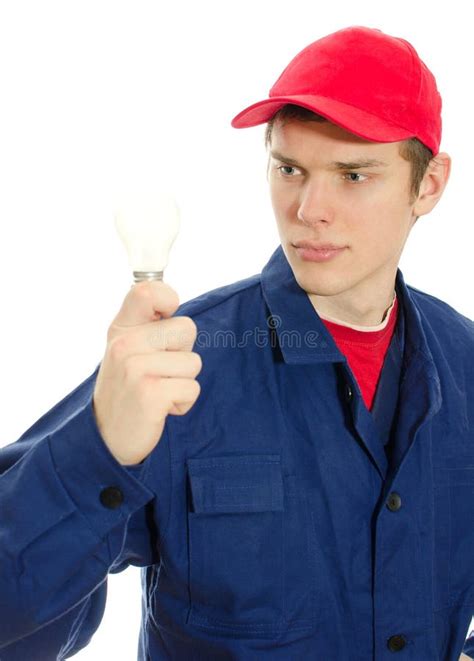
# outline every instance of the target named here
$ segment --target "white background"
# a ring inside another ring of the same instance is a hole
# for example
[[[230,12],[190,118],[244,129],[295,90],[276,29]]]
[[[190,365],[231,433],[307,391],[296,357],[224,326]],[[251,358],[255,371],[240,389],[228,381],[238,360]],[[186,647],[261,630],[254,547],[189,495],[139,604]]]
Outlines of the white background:
[[[313,40],[348,25],[366,25],[409,40],[436,77],[443,100],[443,134],[441,149],[453,157],[452,175],[445,194],[433,212],[419,220],[408,241],[400,265],[407,283],[441,298],[472,319],[474,313],[472,290],[472,154],[474,147],[472,124],[472,23],[468,17],[469,3],[348,1],[330,2],[265,0],[175,2],[124,0],[12,0],[0,3],[0,229],[1,415],[0,446],[14,441],[21,433],[93,371],[103,355],[107,328],[132,283],[127,258],[113,227],[114,203],[122,187],[156,182],[172,187],[181,207],[182,230],[174,245],[165,279],[185,301],[203,292],[259,272],[278,243],[265,175],[264,126],[243,130],[232,129],[229,121],[244,107],[267,96],[270,87],[293,56]],[[104,659],[131,660],[136,658],[140,600],[139,569],[132,568],[109,579],[109,598],[104,619],[88,648],[74,657],[82,661]]]

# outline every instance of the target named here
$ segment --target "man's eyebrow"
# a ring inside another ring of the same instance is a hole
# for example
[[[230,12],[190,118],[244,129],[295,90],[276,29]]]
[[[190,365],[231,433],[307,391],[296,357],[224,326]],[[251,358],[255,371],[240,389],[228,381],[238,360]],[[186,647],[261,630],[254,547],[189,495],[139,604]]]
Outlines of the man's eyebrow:
[[[371,167],[388,167],[389,164],[379,160],[371,158],[360,158],[362,159],[347,162],[339,161],[333,161],[328,164],[331,169],[341,170],[352,169],[357,169]],[[292,165],[299,165],[298,161],[289,157],[287,157],[274,150],[270,152],[273,158]]]

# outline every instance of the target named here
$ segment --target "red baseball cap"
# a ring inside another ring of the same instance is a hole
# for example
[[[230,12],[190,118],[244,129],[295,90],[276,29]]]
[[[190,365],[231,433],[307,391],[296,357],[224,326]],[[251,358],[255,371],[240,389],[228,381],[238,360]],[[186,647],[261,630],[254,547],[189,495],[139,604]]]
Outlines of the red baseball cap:
[[[294,57],[281,74],[269,92],[269,98],[250,105],[234,117],[231,124],[234,128],[245,128],[268,122],[281,107],[288,103],[304,107],[322,115],[335,124],[360,137],[377,142],[392,142],[416,137],[432,151],[434,156],[438,154],[441,137],[441,116],[442,100],[437,88],[435,77],[420,58],[412,45],[404,39],[383,33],[380,29],[361,26],[350,26],[330,34],[310,44]]]

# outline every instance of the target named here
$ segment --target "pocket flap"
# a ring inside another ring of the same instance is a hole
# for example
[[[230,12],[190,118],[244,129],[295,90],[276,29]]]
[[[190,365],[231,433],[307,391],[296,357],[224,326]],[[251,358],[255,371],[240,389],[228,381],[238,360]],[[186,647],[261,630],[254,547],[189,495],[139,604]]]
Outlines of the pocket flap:
[[[281,471],[280,454],[229,456],[188,459],[187,464],[192,497],[193,511],[197,513],[267,512],[268,511],[283,511],[283,484]]]

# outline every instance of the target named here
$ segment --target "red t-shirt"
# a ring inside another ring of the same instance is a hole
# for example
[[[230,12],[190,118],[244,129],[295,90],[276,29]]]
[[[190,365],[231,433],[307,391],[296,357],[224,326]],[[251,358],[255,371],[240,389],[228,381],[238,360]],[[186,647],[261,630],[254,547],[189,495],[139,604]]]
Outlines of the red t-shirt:
[[[394,299],[383,320],[379,326],[370,327],[366,330],[360,330],[362,327],[339,322],[319,315],[332,336],[337,346],[346,357],[350,367],[359,386],[365,403],[368,409],[372,408],[376,390],[386,353],[390,344],[397,320],[398,308],[398,301],[395,293]]]

